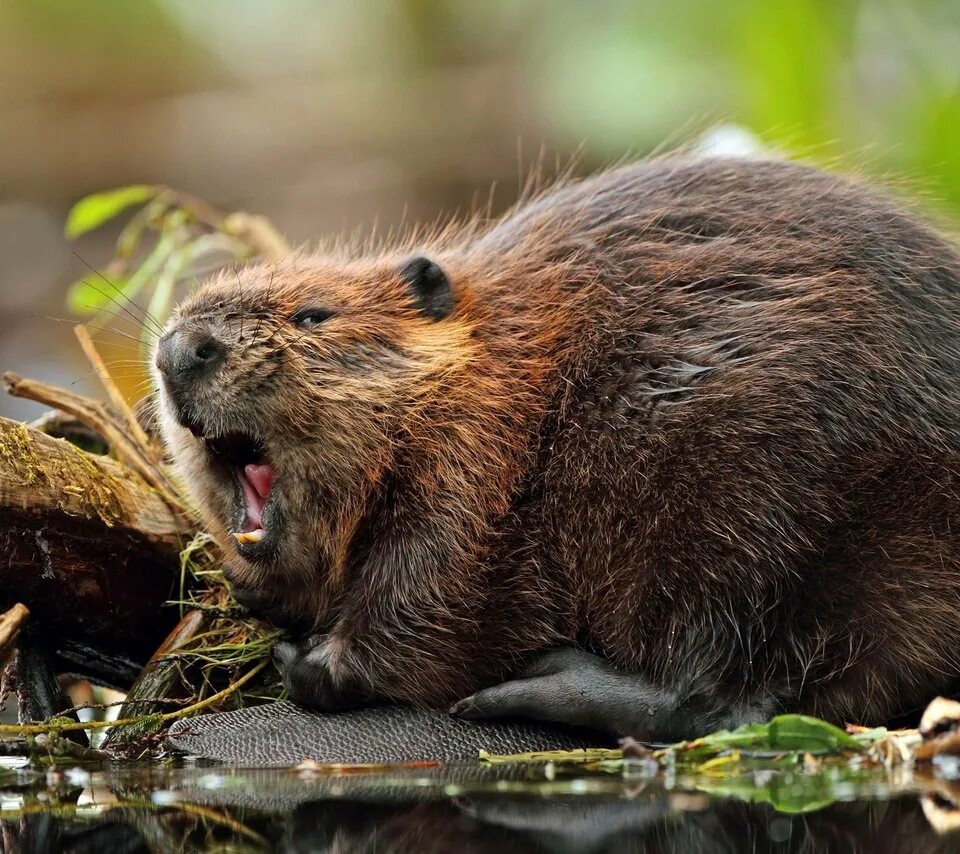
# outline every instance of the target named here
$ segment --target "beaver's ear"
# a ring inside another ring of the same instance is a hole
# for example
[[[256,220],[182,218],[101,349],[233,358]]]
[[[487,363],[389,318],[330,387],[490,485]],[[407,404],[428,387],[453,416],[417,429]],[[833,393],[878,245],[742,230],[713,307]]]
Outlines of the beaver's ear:
[[[448,316],[454,308],[454,297],[448,277],[439,265],[427,257],[417,256],[406,262],[400,269],[401,278],[408,284],[415,303],[422,313],[433,320],[440,320]]]

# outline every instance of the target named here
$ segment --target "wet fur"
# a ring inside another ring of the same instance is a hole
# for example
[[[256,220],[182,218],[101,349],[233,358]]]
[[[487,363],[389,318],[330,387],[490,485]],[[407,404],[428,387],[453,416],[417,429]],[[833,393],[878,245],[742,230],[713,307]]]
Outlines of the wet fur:
[[[476,222],[370,255],[340,251],[222,275],[188,298],[171,323],[206,325],[232,348],[227,363],[190,413],[218,430],[247,430],[265,438],[278,473],[276,511],[283,535],[277,561],[259,566],[234,556],[229,568],[232,581],[285,619],[306,621],[321,637],[331,690],[439,707],[510,675],[531,652],[553,644],[578,643],[659,684],[709,703],[807,711],[837,720],[879,721],[956,686],[960,661],[960,260],[954,247],[896,203],[871,190],[804,166],[774,161],[665,157],[554,186],[491,224]],[[215,533],[226,539],[233,502],[196,439],[176,423],[166,399],[162,425],[181,472]],[[453,283],[453,314],[438,321],[420,312],[399,270],[420,254],[436,261]],[[286,319],[308,304],[337,312],[328,322],[305,334]]]

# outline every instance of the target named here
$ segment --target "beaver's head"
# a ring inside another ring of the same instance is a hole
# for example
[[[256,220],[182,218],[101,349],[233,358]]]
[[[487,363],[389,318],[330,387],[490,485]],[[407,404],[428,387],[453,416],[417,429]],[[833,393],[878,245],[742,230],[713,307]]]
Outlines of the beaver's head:
[[[446,272],[434,261],[419,255],[413,259],[337,265],[308,259],[221,273],[177,307],[156,350],[162,431],[181,475],[212,528],[236,551],[230,565],[237,582],[252,586],[268,578],[279,584],[327,590],[311,607],[315,609],[335,595],[371,493],[379,489],[405,432],[417,421],[419,406],[438,382],[462,365],[469,348],[469,330],[455,309],[454,292]]]

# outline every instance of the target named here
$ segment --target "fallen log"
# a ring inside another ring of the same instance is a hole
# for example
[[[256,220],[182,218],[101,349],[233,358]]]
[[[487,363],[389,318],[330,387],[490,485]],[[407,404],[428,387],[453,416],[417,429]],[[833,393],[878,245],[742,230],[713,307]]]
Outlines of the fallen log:
[[[54,655],[56,668],[125,688],[170,629],[171,617],[160,606],[173,595],[179,574],[179,551],[195,530],[195,522],[173,508],[165,498],[134,471],[107,457],[88,454],[63,440],[54,439],[24,425],[0,417],[0,555],[0,609],[21,601],[31,610],[31,640],[45,643]]]

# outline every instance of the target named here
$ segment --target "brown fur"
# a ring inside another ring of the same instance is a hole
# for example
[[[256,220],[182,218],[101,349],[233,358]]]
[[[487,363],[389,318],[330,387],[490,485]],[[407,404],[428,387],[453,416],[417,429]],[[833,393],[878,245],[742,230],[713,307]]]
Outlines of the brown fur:
[[[266,564],[232,559],[231,578],[323,633],[331,679],[367,695],[441,706],[510,674],[528,653],[552,644],[576,642],[662,684],[736,703],[763,696],[784,709],[876,722],[956,685],[960,662],[960,259],[951,245],[892,201],[844,179],[786,162],[666,157],[550,188],[492,224],[473,223],[385,252],[309,256],[218,277],[181,305],[171,324],[202,325],[231,347],[227,362],[190,413],[215,431],[244,430],[264,439],[277,469],[278,555]],[[233,495],[197,440],[175,422],[167,399],[164,430],[182,472],[218,535],[226,535]],[[453,314],[436,322],[419,313],[397,269],[413,254],[427,254],[447,272],[456,300]],[[307,304],[335,310],[333,318],[306,333],[286,321]]]

